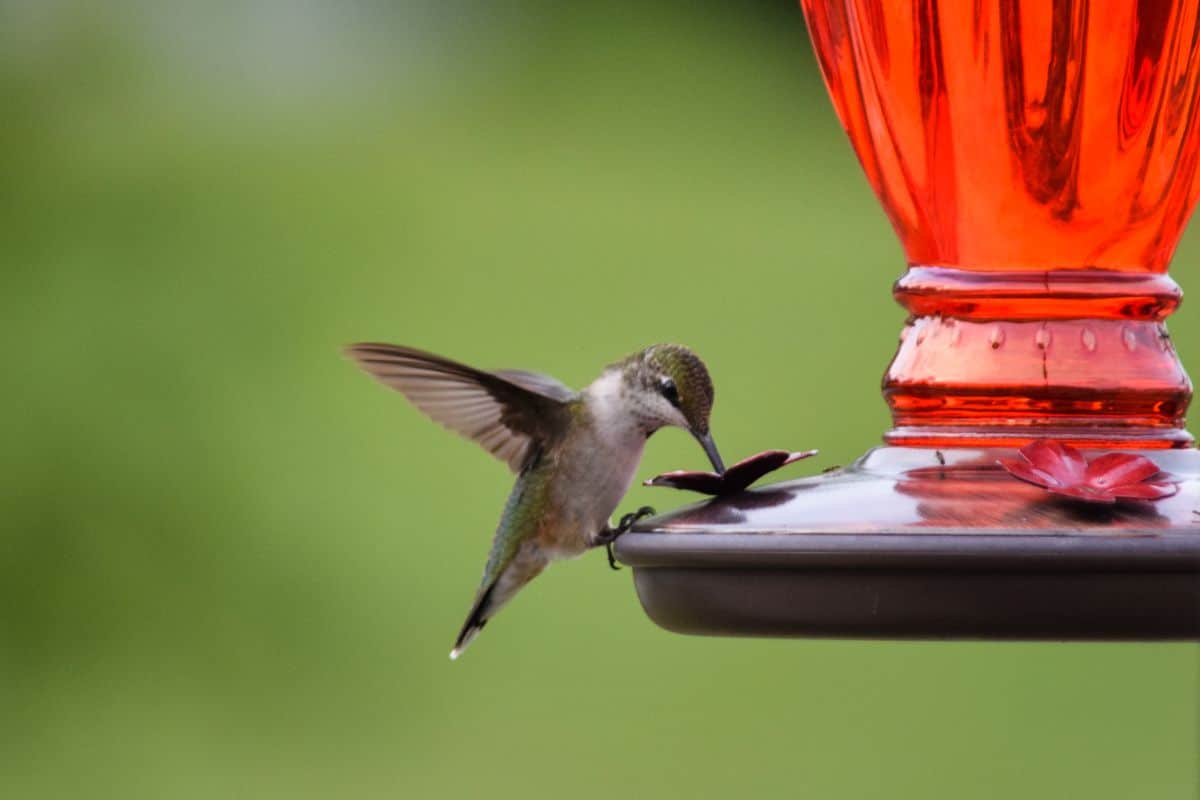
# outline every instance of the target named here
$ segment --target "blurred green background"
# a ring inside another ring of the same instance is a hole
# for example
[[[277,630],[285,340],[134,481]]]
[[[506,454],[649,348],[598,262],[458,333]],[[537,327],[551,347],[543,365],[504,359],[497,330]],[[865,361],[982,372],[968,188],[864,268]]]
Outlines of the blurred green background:
[[[800,12],[788,2],[529,2],[109,4],[0,1],[0,334],[6,414],[0,415],[0,796],[161,798],[452,797],[1008,797],[1195,798],[1199,650],[1193,645],[1042,645],[723,640],[670,636],[642,616],[627,572],[610,573],[600,551],[550,570],[505,611],[458,664],[445,657],[471,598],[511,476],[484,453],[438,428],[340,358],[342,344],[368,338],[417,345],[484,366],[542,369],[580,387],[606,363],[653,341],[684,341],[706,357],[719,387],[714,429],[729,460],[769,447],[821,447],[820,467],[844,463],[875,443],[888,421],[877,387],[903,317],[888,291],[904,260],[854,161],[818,80]],[[653,440],[640,475],[705,463],[694,441],[674,430]],[[1185,361],[1200,371],[1200,317],[1188,306],[1171,323]],[[1200,239],[1187,238],[1173,272],[1186,289],[1200,290]],[[638,487],[623,505],[683,503],[683,497]]]

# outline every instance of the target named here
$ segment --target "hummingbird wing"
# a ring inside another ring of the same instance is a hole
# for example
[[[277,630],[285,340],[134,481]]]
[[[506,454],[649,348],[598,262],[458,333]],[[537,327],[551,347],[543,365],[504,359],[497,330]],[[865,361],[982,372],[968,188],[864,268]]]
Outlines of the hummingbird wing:
[[[522,471],[531,454],[558,440],[571,422],[569,403],[577,396],[568,388],[549,376],[518,370],[486,372],[433,354],[402,346],[374,343],[361,343],[347,347],[347,353],[368,373],[384,384],[399,391],[428,416],[448,428],[475,441],[518,473]]]

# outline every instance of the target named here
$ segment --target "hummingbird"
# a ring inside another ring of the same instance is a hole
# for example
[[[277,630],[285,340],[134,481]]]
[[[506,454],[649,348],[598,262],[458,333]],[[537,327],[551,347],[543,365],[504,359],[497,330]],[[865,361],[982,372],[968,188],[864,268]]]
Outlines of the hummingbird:
[[[715,392],[705,363],[686,346],[658,343],[610,365],[584,390],[574,391],[552,377],[522,370],[485,371],[410,347],[364,342],[348,347],[346,353],[376,380],[396,390],[437,423],[473,440],[518,474],[498,524],[479,588],[449,657],[456,660],[491,618],[552,561],[574,558],[595,547],[608,546],[640,519],[654,513],[648,506],[623,516],[615,527],[610,519],[633,481],[648,437],[666,425],[686,429],[698,440],[718,474],[725,470],[708,425]]]

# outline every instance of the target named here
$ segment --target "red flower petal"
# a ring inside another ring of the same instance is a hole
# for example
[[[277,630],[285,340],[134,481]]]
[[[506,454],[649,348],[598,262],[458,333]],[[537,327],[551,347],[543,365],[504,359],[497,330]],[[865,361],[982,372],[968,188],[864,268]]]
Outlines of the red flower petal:
[[[1087,467],[1087,462],[1081,451],[1053,440],[1038,440],[1018,451],[1020,455],[1034,467],[1054,477],[1060,484],[1071,485],[1083,482]]]
[[[1165,482],[1144,482],[1119,486],[1109,490],[1109,493],[1118,498],[1124,499],[1147,500],[1158,500],[1173,496],[1178,492],[1179,488],[1177,484]]]
[[[1070,485],[1072,486],[1045,487],[1052,493],[1088,502],[1109,505],[1114,504],[1118,498],[1112,493],[1105,490],[1100,490],[1084,485]]]
[[[709,472],[680,470],[661,474],[645,481],[643,485],[648,486],[662,486],[684,490],[688,490],[711,495],[722,494],[722,478],[715,473]]]
[[[1052,440],[1038,440],[1019,450],[1020,459],[1001,458],[997,462],[1016,478],[1040,486],[1050,492],[1094,503],[1113,504],[1119,499],[1155,500],[1170,496],[1178,492],[1178,486],[1167,480],[1151,481],[1147,480],[1161,473],[1160,468],[1147,457],[1130,453],[1104,453],[1089,462],[1077,448]]]
[[[1090,462],[1086,471],[1087,483],[1100,488],[1139,483],[1157,474],[1160,470],[1158,465],[1145,456],[1133,454],[1113,452],[1101,455]]]
[[[720,475],[712,472],[690,471],[675,471],[662,474],[643,483],[648,486],[664,486],[712,495],[726,495],[740,492],[765,475],[786,465],[817,454],[816,450],[793,452],[782,450],[772,450],[759,453],[737,462]]]
[[[997,461],[1002,467],[1015,477],[1032,484],[1045,488],[1061,487],[1061,483],[1052,476],[1033,466],[1026,460],[1002,458]]]
[[[818,451],[814,450],[795,452],[791,452],[783,450],[768,450],[742,460],[727,468],[722,477],[726,484],[731,485],[742,484],[742,488],[751,484],[759,478],[788,464],[815,455]]]

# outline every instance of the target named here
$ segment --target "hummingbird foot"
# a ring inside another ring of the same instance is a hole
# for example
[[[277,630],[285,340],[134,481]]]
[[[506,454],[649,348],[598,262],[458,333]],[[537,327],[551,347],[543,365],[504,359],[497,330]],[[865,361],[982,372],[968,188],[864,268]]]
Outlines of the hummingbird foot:
[[[596,544],[604,544],[609,565],[612,570],[619,570],[620,568],[616,561],[613,551],[612,546],[615,541],[641,519],[656,514],[655,510],[649,506],[643,506],[635,512],[628,513],[622,516],[616,527],[607,527],[596,536]]]
[[[608,564],[611,570],[616,571],[620,571],[621,569],[615,558],[613,547],[613,542],[609,542],[605,543],[605,547]]]
[[[654,508],[649,506],[642,506],[637,511],[623,515],[618,524],[617,531],[618,536],[628,531],[637,522],[644,518],[654,515],[656,512]]]

